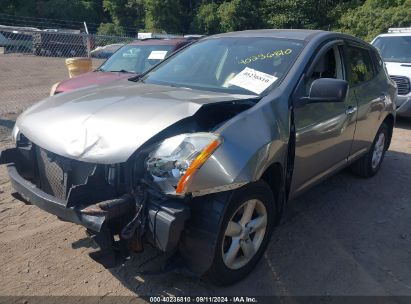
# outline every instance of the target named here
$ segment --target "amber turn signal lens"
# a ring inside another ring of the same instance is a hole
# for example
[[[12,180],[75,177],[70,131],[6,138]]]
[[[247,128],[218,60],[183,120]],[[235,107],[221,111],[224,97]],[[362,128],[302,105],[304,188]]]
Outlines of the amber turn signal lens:
[[[214,140],[207,146],[191,164],[185,173],[181,178],[177,186],[176,191],[177,194],[183,194],[185,191],[191,179],[194,174],[205,162],[218,147],[221,143],[221,141],[219,140]]]

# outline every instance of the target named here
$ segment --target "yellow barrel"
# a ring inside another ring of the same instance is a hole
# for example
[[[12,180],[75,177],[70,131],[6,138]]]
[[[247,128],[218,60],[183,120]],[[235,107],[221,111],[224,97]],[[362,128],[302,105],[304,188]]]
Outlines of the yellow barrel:
[[[91,58],[87,58],[78,57],[74,58],[67,58],[65,62],[68,69],[70,78],[74,77],[92,70],[92,62]]]

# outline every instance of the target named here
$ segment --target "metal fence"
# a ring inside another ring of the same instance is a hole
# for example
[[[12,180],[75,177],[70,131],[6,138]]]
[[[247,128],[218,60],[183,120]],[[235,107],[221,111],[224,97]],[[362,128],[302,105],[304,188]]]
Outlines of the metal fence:
[[[0,120],[6,116],[13,117],[34,103],[48,96],[52,85],[69,77],[65,63],[65,59],[71,57],[92,57],[93,67],[96,68],[117,49],[136,38],[124,37],[91,35],[75,30],[40,30],[35,28],[0,26]]]

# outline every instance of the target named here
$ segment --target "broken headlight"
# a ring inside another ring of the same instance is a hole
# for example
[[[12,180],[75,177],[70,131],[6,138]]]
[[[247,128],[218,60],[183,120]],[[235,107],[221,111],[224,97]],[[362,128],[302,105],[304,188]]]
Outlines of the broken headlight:
[[[194,133],[192,134],[184,134],[172,137],[165,140],[154,148],[147,158],[146,165],[148,171],[154,180],[165,194],[176,194],[180,195],[184,194],[194,174],[205,162],[218,147],[221,143],[221,139],[218,135],[210,133]]]

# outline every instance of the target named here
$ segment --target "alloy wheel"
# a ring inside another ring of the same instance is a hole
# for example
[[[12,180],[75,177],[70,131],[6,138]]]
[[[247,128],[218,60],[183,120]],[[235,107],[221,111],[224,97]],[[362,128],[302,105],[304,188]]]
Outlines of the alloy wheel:
[[[257,199],[253,199],[247,201],[238,208],[234,213],[227,225],[223,239],[222,250],[222,255],[224,263],[229,269],[239,269],[246,265],[255,255],[258,251],[261,245],[265,235],[267,226],[267,211],[263,203]]]
[[[382,131],[379,135],[378,139],[375,144],[373,153],[372,158],[372,168],[375,169],[377,168],[381,161],[384,153],[385,145],[385,135]]]

